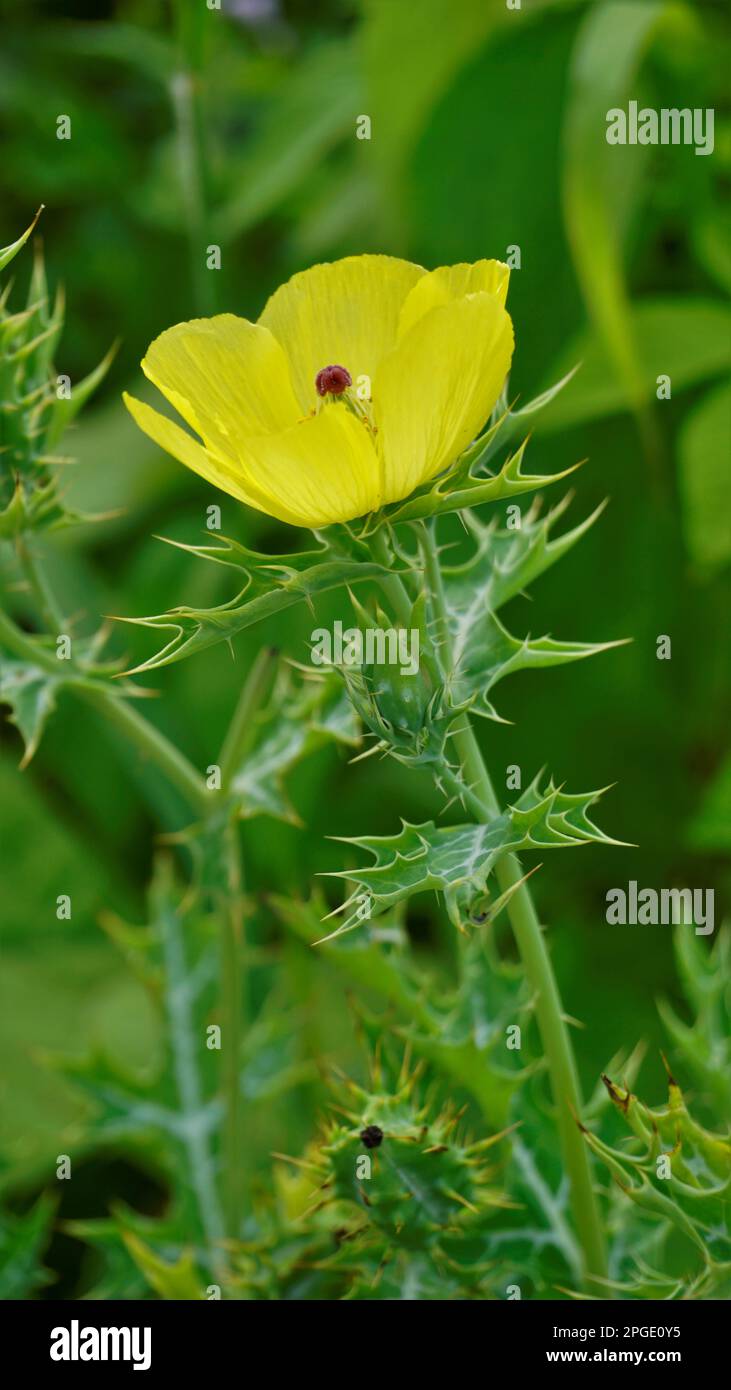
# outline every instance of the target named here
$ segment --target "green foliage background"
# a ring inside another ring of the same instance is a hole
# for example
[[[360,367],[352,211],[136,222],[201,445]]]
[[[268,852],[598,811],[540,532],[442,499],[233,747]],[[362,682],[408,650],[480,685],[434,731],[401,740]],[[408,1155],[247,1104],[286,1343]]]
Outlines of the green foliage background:
[[[605,892],[618,885],[714,887],[718,922],[731,886],[731,698],[728,636],[731,493],[729,478],[729,216],[723,197],[731,170],[731,125],[722,105],[723,4],[641,0],[527,0],[514,12],[500,0],[231,0],[220,14],[191,3],[10,1],[1,28],[0,112],[6,132],[0,171],[0,245],[15,240],[39,204],[50,285],[64,282],[69,309],[57,367],[78,381],[119,338],[119,352],[94,402],[64,444],[79,462],[66,472],[69,504],[114,516],[44,542],[49,573],[79,631],[93,632],[101,615],[157,613],[180,601],[209,605],[231,596],[231,577],[153,539],[159,533],[194,545],[203,539],[206,505],[221,502],[224,532],[260,549],[288,550],[298,537],[209,490],[138,433],[119,400],[122,388],[145,391],[137,364],[151,337],[175,321],[223,308],[256,318],[271,290],[302,266],[354,252],[383,251],[435,265],[522,250],[508,298],[518,341],[510,394],[526,401],[580,359],[584,368],[537,422],[532,462],[547,473],[584,458],[575,520],[609,496],[608,510],[571,556],[545,579],[530,611],[519,597],[523,629],[594,641],[630,636],[633,644],[572,670],[519,676],[501,697],[506,724],[480,732],[499,789],[508,765],[549,768],[571,787],[618,783],[605,802],[603,825],[638,848],[586,847],[581,855],[550,857],[533,882],[569,1013],[587,1023],[576,1041],[585,1092],[618,1049],[646,1039],[645,1095],[656,1101],[664,1089],[657,999],[668,999],[685,1019],[668,927],[607,927]],[[0,737],[0,834],[2,846],[1,1173],[10,1211],[20,1214],[48,1184],[55,1158],[83,1134],[85,1107],[74,1088],[40,1060],[44,1050],[84,1055],[93,1045],[143,1070],[161,1044],[146,996],[97,925],[104,913],[143,921],[154,836],[185,813],[155,772],[131,759],[112,729],[65,696],[37,757],[21,775],[17,731],[4,722]],[[253,958],[249,1010],[280,1006],[288,1021],[248,1121],[252,1168],[267,1182],[271,1150],[300,1151],[325,1094],[313,1059],[323,1057],[359,1076],[363,1063],[342,978],[286,930],[272,900],[308,896],[317,871],[339,868],[343,857],[327,835],[394,834],[398,815],[424,822],[440,808],[428,778],[376,759],[348,769],[344,752],[322,748],[293,772],[288,791],[301,825],[258,819],[243,828]],[[154,675],[154,718],[201,769],[214,758],[244,675],[263,641],[302,661],[313,620],[303,606],[241,636],[233,659],[223,646]],[[66,1219],[100,1217],[113,1199],[152,1213],[165,1206],[164,1182],[144,1157],[90,1147],[62,1208]],[[715,155],[702,159],[688,147],[610,149],[604,140],[606,110],[632,99],[654,106],[715,107]],[[449,978],[454,929],[432,900],[408,924],[419,957]],[[84,1293],[93,1279],[82,1238],[57,1233],[45,1261],[58,1275],[49,1295]],[[152,647],[128,628],[114,637],[115,652],[142,660]],[[318,621],[347,615],[342,599],[318,599]],[[205,271],[205,245],[222,245],[221,272]],[[56,921],[56,894],[72,895],[72,921]],[[672,400],[654,399],[658,374],[672,376]],[[72,140],[56,140],[58,114],[71,116]],[[672,661],[656,660],[658,635],[671,636]],[[359,114],[371,116],[372,140],[355,139]],[[24,295],[28,255],[12,266]]]

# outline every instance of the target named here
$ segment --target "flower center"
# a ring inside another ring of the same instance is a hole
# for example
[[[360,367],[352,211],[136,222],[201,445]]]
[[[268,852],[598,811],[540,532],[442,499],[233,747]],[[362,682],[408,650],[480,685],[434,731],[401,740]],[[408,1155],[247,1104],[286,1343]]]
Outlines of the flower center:
[[[315,379],[315,383],[318,394],[323,397],[329,394],[339,396],[352,385],[352,378],[347,369],[341,365],[331,364],[318,371]]]

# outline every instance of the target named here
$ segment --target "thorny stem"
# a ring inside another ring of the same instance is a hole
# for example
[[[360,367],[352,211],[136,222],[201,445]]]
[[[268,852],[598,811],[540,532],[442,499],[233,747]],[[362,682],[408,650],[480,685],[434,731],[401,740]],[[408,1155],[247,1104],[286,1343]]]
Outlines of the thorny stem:
[[[398,574],[392,572],[379,576],[379,581],[384,592],[391,602],[398,618],[406,627],[410,625],[413,605],[403,582]],[[383,529],[378,529],[373,534],[371,538],[372,553],[375,559],[387,569],[391,567],[391,557]]]
[[[599,1297],[603,1287],[591,1279],[606,1277],[606,1253],[598,1206],[594,1190],[589,1155],[578,1124],[582,1106],[578,1075],[558,987],[533,900],[517,856],[508,853],[499,859],[495,871],[501,892],[514,888],[506,908],[526,973],[536,999],[536,1015],[549,1070],[564,1164],[569,1179],[574,1220],[583,1255],[585,1281]],[[452,738],[462,771],[464,798],[476,816],[488,823],[502,812],[469,719],[466,715]],[[432,528],[423,524],[419,535],[438,633],[448,665],[449,635],[439,555]],[[383,585],[402,623],[409,622],[412,605],[400,576],[391,573]],[[383,534],[378,532],[377,555],[386,564],[388,551]]]
[[[556,979],[531,894],[518,859],[514,854],[505,854],[497,861],[495,872],[501,892],[515,888],[506,908],[528,978],[535,993],[538,1024],[548,1064],[565,1168],[569,1179],[576,1230],[583,1252],[585,1277],[606,1277],[606,1254],[598,1206],[593,1184],[589,1153],[578,1124],[582,1109],[582,1100],[575,1060]],[[485,821],[500,815],[500,808],[472,727],[465,718],[465,724],[453,737],[466,782],[474,786],[482,802]]]
[[[246,949],[243,903],[243,878],[236,820],[229,819],[223,837],[226,885],[222,924],[221,958],[222,1062],[221,1082],[225,1108],[223,1147],[224,1203],[227,1233],[232,1238],[240,1237],[245,1176],[243,1114],[241,1083],[241,1046],[246,1023],[246,1014],[242,965]],[[268,689],[277,654],[276,649],[268,648],[260,652],[243,687],[219,756],[222,790],[225,794],[249,743],[255,718]]]

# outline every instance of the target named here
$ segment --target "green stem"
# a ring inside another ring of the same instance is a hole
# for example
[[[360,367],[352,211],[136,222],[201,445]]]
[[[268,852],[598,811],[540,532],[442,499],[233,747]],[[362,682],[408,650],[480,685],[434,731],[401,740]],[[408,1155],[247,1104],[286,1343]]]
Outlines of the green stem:
[[[379,577],[379,582],[384,592],[391,602],[395,613],[403,625],[408,627],[410,623],[413,605],[402,579],[398,574],[392,572]],[[392,562],[392,558],[383,528],[374,531],[371,540],[372,554],[378,562],[388,569]]]
[[[223,1174],[224,1208],[227,1236],[237,1240],[241,1233],[245,1170],[244,1155],[243,1110],[241,1087],[241,1050],[244,1031],[244,1008],[242,958],[245,942],[242,898],[243,888],[237,824],[231,819],[224,832],[226,898],[222,919],[221,958],[222,1066],[221,1082],[225,1109],[223,1136]]]
[[[255,659],[241,693],[222,746],[219,759],[223,789],[227,789],[236,770],[240,765],[253,738],[255,716],[267,691],[278,656],[277,648],[263,648]]]
[[[206,813],[210,807],[212,799],[201,776],[185,756],[153,725],[148,721],[127,701],[100,687],[81,681],[74,685],[79,695],[95,708],[127,737],[143,758],[154,762],[180,792],[192,808],[199,813]]]
[[[497,861],[495,872],[501,893],[519,884],[509,900],[506,908],[528,979],[535,994],[537,1019],[548,1065],[565,1168],[569,1178],[575,1226],[583,1252],[585,1277],[606,1277],[606,1255],[598,1205],[593,1184],[589,1152],[579,1127],[582,1101],[576,1064],[557,983],[536,910],[518,858],[513,854],[505,854]],[[454,734],[454,744],[466,781],[480,797],[485,821],[493,819],[501,810],[471,725],[467,720],[465,726]]]
[[[222,1067],[221,1081],[225,1110],[223,1143],[224,1201],[227,1232],[232,1239],[240,1237],[245,1178],[243,1114],[241,1087],[241,1048],[247,1014],[243,974],[246,940],[243,906],[243,881],[237,823],[231,818],[224,832],[226,899],[222,916],[223,925],[221,949]],[[223,793],[227,792],[252,738],[255,717],[268,691],[278,652],[268,647],[259,653],[243,686],[219,755]]]
[[[24,535],[19,535],[16,542],[17,554],[31,590],[34,595],[44,621],[51,632],[56,635],[64,632],[64,615],[49,585],[42,567],[37,558],[29,541]]]
[[[583,1255],[585,1277],[591,1283],[591,1276],[606,1277],[606,1255],[598,1205],[594,1191],[589,1154],[579,1127],[582,1104],[578,1075],[558,987],[532,898],[516,855],[502,855],[496,866],[496,877],[502,892],[515,888],[506,908],[530,986],[535,994],[537,1019],[550,1075],[564,1164],[569,1179],[575,1227]],[[468,716],[454,734],[454,744],[464,779],[464,796],[480,819],[488,821],[499,815],[501,810]],[[427,578],[434,607],[437,630],[448,667],[449,633],[440,562],[433,529],[423,526],[420,536]],[[399,577],[391,574],[387,592],[398,601],[397,613],[401,621],[407,621],[412,605]],[[601,1285],[593,1284],[594,1292],[601,1293]]]

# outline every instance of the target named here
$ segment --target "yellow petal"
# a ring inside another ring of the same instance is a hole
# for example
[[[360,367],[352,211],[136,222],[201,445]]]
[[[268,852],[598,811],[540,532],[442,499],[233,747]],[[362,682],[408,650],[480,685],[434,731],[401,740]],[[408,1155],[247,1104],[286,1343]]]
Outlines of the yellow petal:
[[[481,292],[432,309],[414,324],[379,368],[374,383],[374,406],[384,458],[384,501],[398,500],[456,459],[478,433],[495,404],[508,371],[513,349],[512,320],[495,295]]]
[[[425,274],[417,281],[404,302],[399,319],[399,340],[430,309],[470,294],[485,292],[496,295],[503,306],[506,300],[510,273],[508,265],[496,260],[481,260],[473,264],[464,263],[440,268]]]
[[[270,298],[258,322],[272,332],[288,355],[294,387],[304,413],[316,402],[315,377],[320,369],[331,364],[343,365],[356,383],[359,376],[367,376],[372,381],[379,361],[396,342],[400,309],[412,286],[425,274],[422,267],[389,256],[364,254],[316,266],[294,276]]]
[[[274,337],[264,328],[231,314],[223,314],[210,318],[181,323],[161,334],[151,345],[141,365],[145,373],[192,428],[218,453],[236,459],[240,439],[246,435],[285,429],[302,415],[292,389],[287,359]]]
[[[175,423],[148,405],[124,392],[123,398],[128,410],[138,425],[158,446],[215,486],[240,501],[261,511],[270,512],[269,499],[254,485],[248,484],[236,467],[217,457]],[[276,513],[283,520],[295,524],[301,524],[290,514],[284,516],[283,511]]]
[[[281,433],[251,437],[244,442],[247,486],[256,486],[261,496],[266,498],[265,508],[270,514],[303,526],[318,527],[355,518],[378,508],[382,499],[381,465],[371,434],[365,424],[350,413],[345,404],[327,402],[318,412]]]

